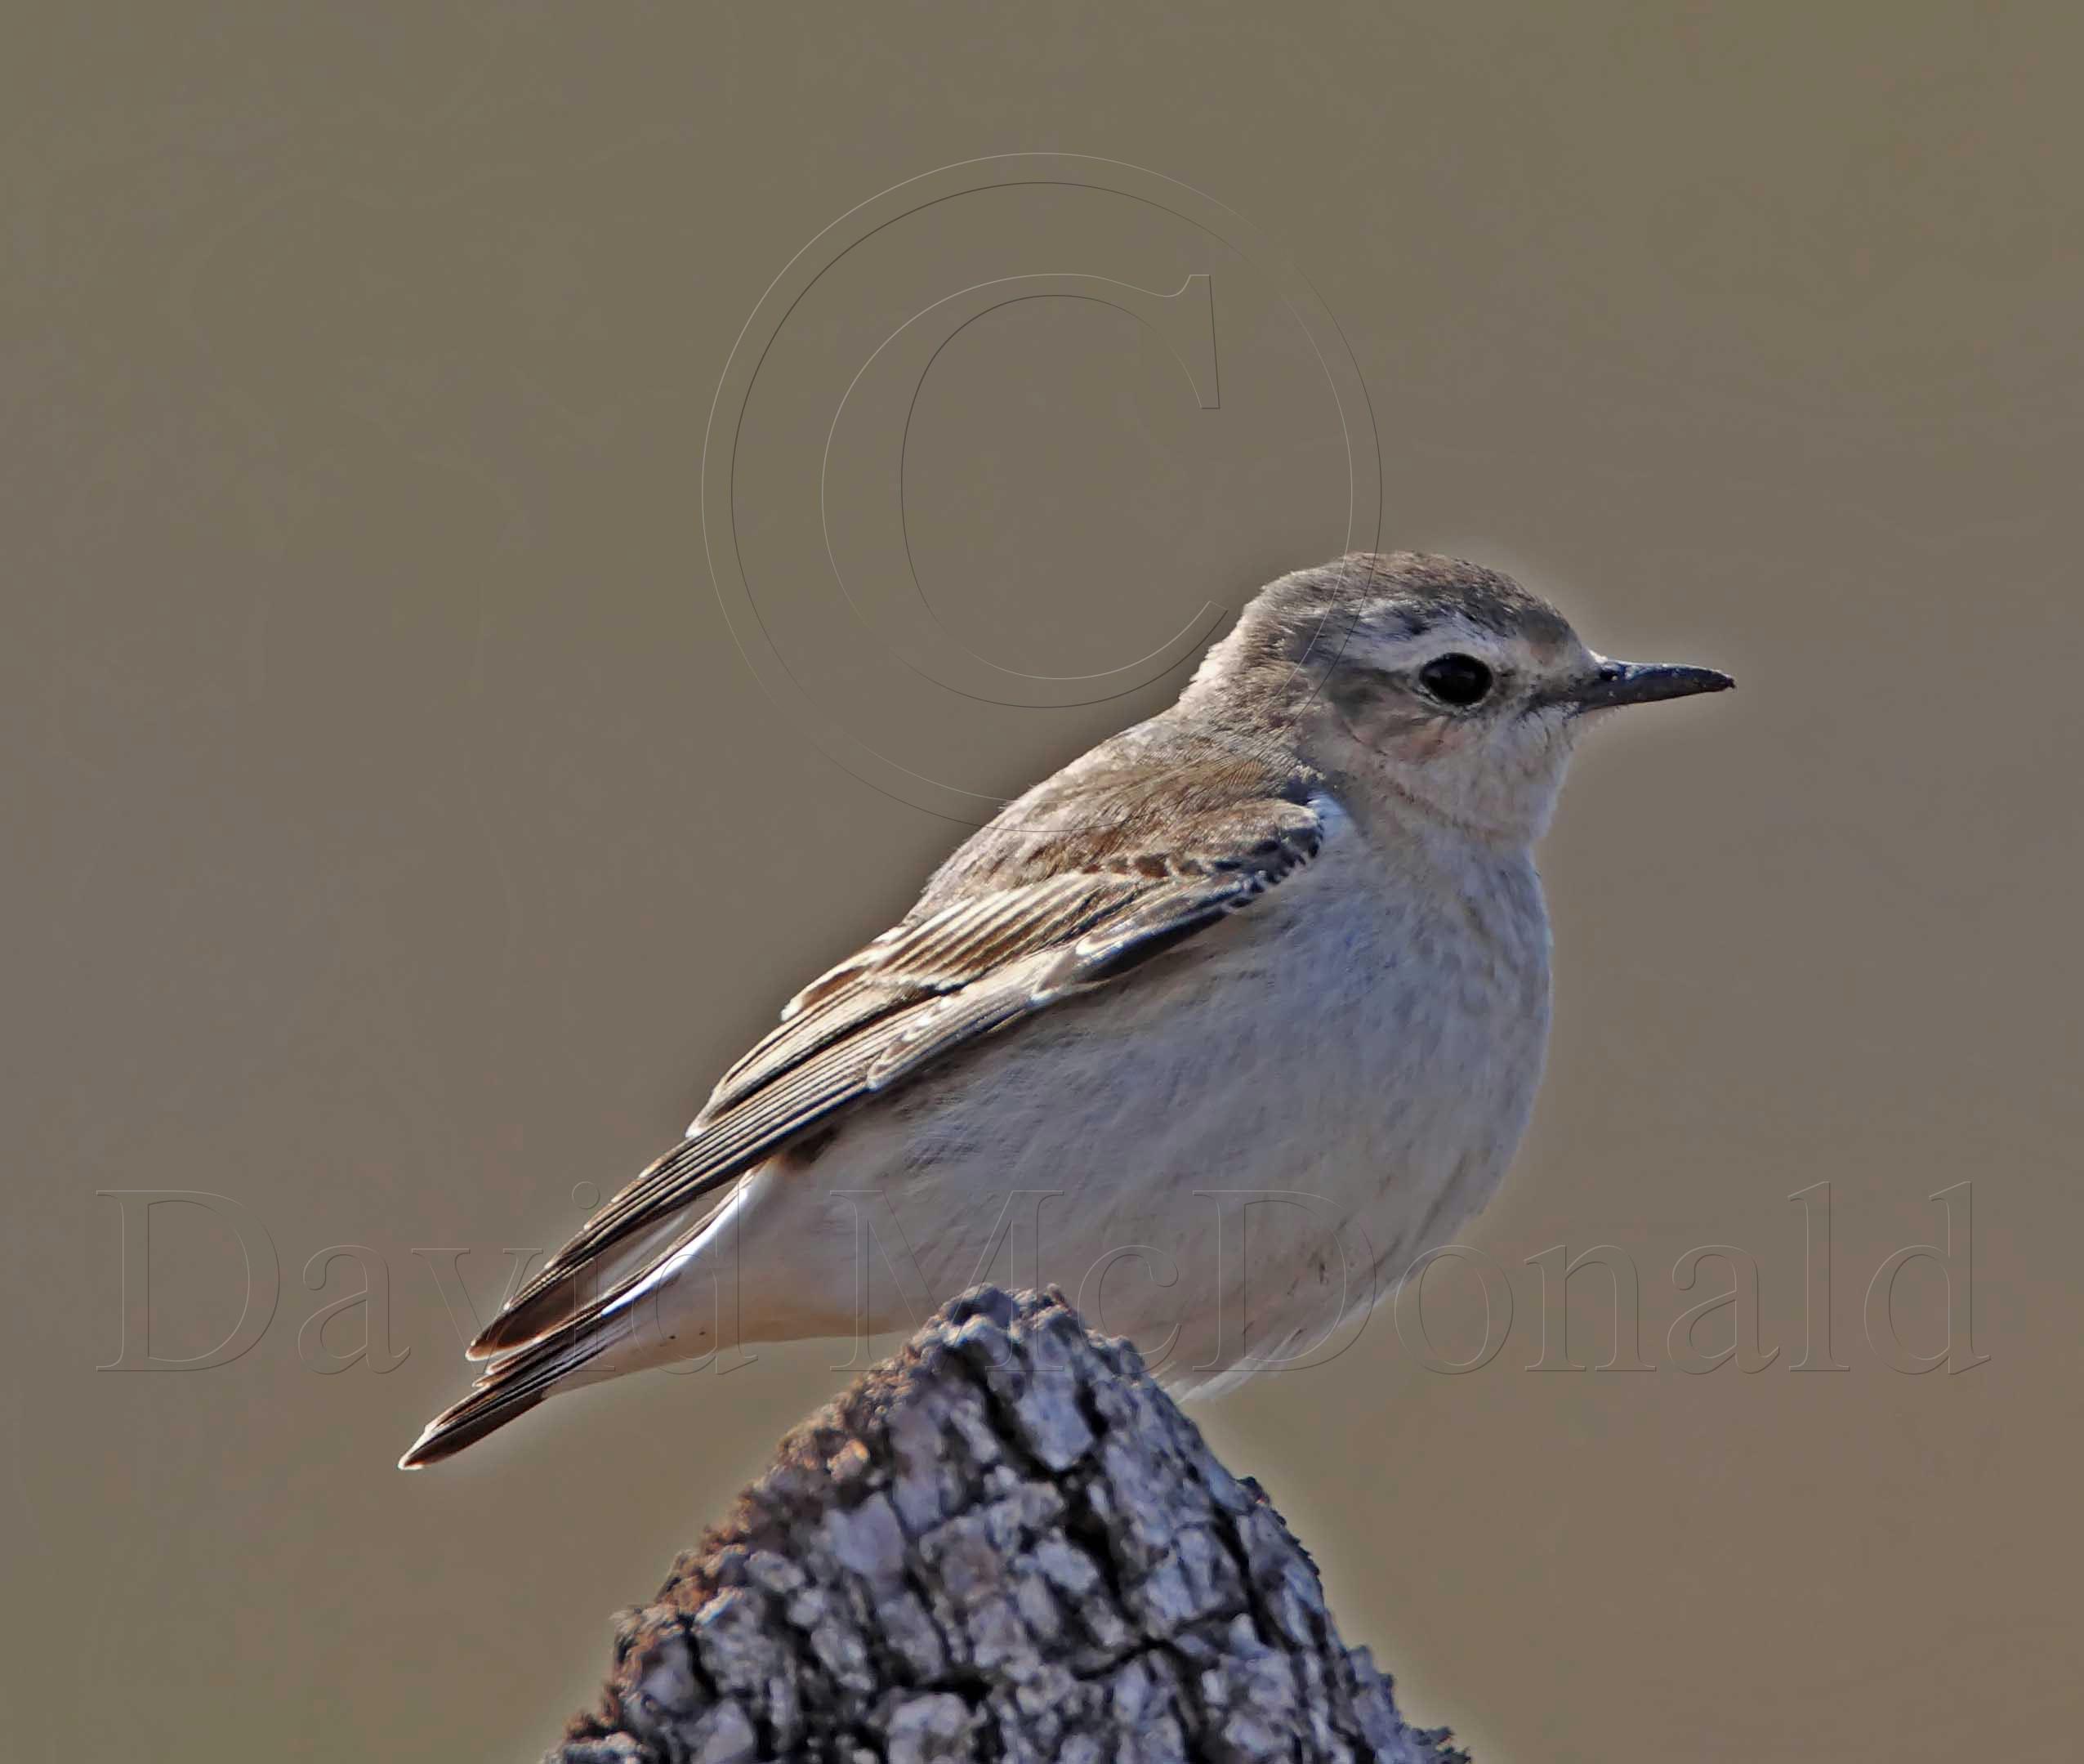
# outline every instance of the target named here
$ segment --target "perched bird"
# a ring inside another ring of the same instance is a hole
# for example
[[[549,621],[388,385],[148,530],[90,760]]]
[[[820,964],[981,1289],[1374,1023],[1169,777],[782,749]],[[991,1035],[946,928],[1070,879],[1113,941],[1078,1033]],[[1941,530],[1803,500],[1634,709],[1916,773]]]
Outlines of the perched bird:
[[[444,1459],[560,1389],[743,1344],[896,1329],[1014,1257],[1017,1284],[1060,1284],[1098,1327],[1130,1336],[1177,1389],[1207,1391],[1269,1364],[1295,1364],[1368,1311],[1416,1257],[1441,1243],[1495,1190],[1530,1114],[1548,1028],[1550,932],[1531,849],[1549,822],[1578,732],[1609,708],[1729,688],[1728,677],[1703,668],[1614,663],[1587,649],[1558,612],[1502,575],[1461,560],[1364,553],[1281,578],[1256,595],[1172,707],[1099,745],[1011,804],[946,860],[903,921],[797,994],[772,1032],[724,1075],[684,1140],[602,1207],[508,1303],[468,1350],[488,1364],[469,1394],[434,1420],[401,1462],[408,1468]]]

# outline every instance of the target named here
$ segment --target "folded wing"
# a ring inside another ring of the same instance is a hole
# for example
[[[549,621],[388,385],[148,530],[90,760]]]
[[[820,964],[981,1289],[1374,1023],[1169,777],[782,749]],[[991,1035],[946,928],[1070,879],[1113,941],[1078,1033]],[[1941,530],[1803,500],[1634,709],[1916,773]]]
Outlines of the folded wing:
[[[471,1344],[471,1358],[495,1358],[470,1395],[431,1424],[406,1461],[416,1464],[447,1455],[538,1400],[551,1385],[621,1338],[627,1302],[668,1270],[748,1169],[869,1097],[901,1084],[957,1048],[1015,1025],[1064,997],[1117,980],[1272,888],[1318,854],[1326,824],[1308,802],[1263,796],[1207,808],[1148,850],[1127,837],[1091,841],[1081,867],[1054,871],[1031,864],[977,868],[949,900],[929,895],[913,916],[804,989],[785,1008],[779,1026],[725,1074],[686,1137],[599,1210]]]

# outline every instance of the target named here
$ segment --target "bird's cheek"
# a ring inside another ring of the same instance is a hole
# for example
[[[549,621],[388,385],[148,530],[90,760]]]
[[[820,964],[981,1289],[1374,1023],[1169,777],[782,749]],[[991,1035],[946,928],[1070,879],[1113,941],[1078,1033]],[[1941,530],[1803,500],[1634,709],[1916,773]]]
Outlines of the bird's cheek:
[[[1416,765],[1435,761],[1462,751],[1471,744],[1471,730],[1449,718],[1426,717],[1409,718],[1391,741],[1384,744],[1385,751]]]

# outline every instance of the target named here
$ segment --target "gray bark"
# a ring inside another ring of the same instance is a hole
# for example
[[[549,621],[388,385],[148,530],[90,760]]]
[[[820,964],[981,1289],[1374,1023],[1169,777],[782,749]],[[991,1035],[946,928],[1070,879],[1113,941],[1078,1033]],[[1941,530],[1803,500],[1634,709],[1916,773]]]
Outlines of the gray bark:
[[[1399,1718],[1388,1677],[1337,1637],[1313,1564],[1256,1485],[1230,1476],[1126,1344],[1091,1335],[1057,1292],[1014,1297],[986,1287],[950,1303],[905,1349],[783,1440],[774,1465],[696,1549],[679,1557],[656,1601],[621,1619],[612,1669],[598,1706],[575,1717],[551,1758],[562,1764],[746,1764],[785,1758],[862,1764],[1000,1760],[1038,1764],[1255,1764],[1269,1760],[1444,1764],[1467,1756]]]

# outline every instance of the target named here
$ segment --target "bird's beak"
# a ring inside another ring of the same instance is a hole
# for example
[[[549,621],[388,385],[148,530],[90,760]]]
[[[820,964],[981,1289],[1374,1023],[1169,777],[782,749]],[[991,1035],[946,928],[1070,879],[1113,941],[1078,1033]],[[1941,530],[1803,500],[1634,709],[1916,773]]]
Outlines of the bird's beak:
[[[1685,665],[1626,663],[1601,659],[1597,674],[1590,680],[1561,688],[1551,700],[1577,712],[1612,708],[1729,690],[1735,683],[1729,676],[1710,668]]]

